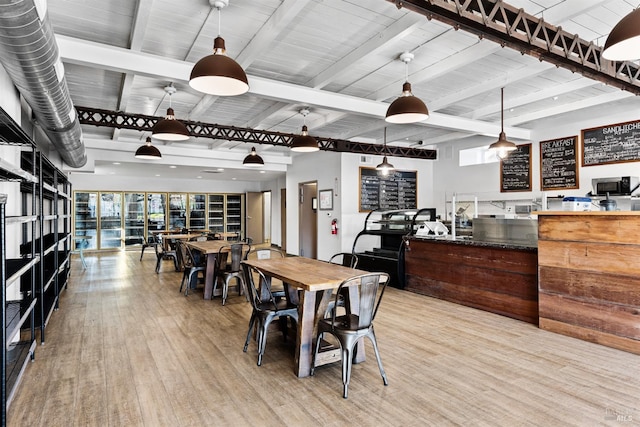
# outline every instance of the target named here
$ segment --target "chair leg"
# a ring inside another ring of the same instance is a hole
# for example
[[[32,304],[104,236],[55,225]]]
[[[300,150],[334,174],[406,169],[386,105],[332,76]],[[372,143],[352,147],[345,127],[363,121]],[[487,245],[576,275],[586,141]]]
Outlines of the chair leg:
[[[251,318],[250,318],[248,331],[246,339],[243,350],[243,352],[247,352],[248,345],[250,341],[251,337],[254,327],[256,319],[256,313],[252,312]]]
[[[388,381],[381,360],[377,344],[377,341],[374,333],[372,329],[372,331],[368,336],[371,340],[378,365],[381,376],[382,376],[384,385],[386,386],[388,385]]]
[[[228,275],[225,278],[224,285],[223,283],[222,298],[222,303],[223,307],[225,305],[228,294],[228,290],[229,282],[232,276]]]
[[[314,377],[316,362],[317,354],[318,354],[322,338],[323,338],[324,334],[323,332],[320,332],[317,337],[314,351],[312,361],[310,375]]]
[[[160,256],[158,256],[157,259],[155,270],[156,273],[159,273],[162,257]]]
[[[144,251],[146,247],[147,246],[143,245],[141,250],[140,261],[142,261],[144,253]]]
[[[183,275],[180,286],[179,292],[183,292],[182,291],[184,285],[186,274],[186,270],[185,273]],[[187,296],[187,291],[185,291],[185,296]],[[188,289],[188,284],[187,287]]]
[[[347,399],[348,395],[348,387],[350,380],[352,364],[352,350],[349,345],[345,345],[342,349],[342,370],[343,392],[343,398]]]
[[[259,326],[258,335],[258,361],[256,365],[261,366],[264,353],[266,347],[267,329],[268,331],[269,322],[263,320]]]

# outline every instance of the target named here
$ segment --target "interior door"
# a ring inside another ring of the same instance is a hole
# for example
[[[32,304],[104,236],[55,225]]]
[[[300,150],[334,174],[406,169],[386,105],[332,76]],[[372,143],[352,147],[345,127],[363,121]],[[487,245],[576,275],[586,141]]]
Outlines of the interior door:
[[[311,182],[309,183],[299,183],[299,244],[300,256],[317,259],[317,215],[316,211],[313,207],[313,199],[317,197],[317,182]]]
[[[264,242],[264,226],[263,193],[259,192],[246,192],[246,237],[253,239],[253,244],[259,244]]]

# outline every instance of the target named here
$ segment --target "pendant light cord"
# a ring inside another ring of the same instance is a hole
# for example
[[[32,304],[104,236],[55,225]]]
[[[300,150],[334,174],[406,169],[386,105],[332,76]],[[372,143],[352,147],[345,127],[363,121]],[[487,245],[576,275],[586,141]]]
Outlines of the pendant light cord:
[[[221,34],[221,8],[219,7],[217,8],[218,12],[218,35],[220,38]]]
[[[501,132],[504,132],[504,88],[501,88]]]

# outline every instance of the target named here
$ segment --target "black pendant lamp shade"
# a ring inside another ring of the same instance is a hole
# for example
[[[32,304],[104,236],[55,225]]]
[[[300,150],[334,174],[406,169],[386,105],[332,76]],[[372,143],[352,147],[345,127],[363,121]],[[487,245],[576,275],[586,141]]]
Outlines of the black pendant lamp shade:
[[[194,66],[191,72],[189,84],[192,88],[204,93],[217,96],[233,96],[243,94],[247,92],[249,88],[248,81],[246,74],[242,67],[234,60],[226,55],[225,40],[219,35],[215,38],[213,53],[199,60]],[[228,0],[210,0],[210,4],[218,9],[219,29],[220,35],[220,10],[224,7],[228,5]]]
[[[156,147],[152,145],[150,137],[146,137],[146,144],[141,146],[137,149],[135,154],[135,158],[149,160],[158,160],[162,158],[160,151]]]
[[[317,140],[311,136],[308,135],[308,129],[306,125],[307,124],[303,124],[301,135],[295,137],[292,141],[291,146],[291,150],[297,152],[310,152],[319,151],[319,146]],[[309,109],[303,109],[299,111],[305,119],[309,112]]]
[[[384,133],[384,138],[383,153],[385,153],[382,163],[381,163],[376,166],[376,170],[378,171],[380,175],[385,176],[386,176],[391,172],[395,170],[394,166],[388,162],[386,154],[387,149],[386,142],[386,128],[385,126]]]
[[[516,144],[507,140],[506,135],[504,131],[504,103],[503,98],[504,88],[501,88],[501,130],[498,141],[492,143],[489,147],[490,150],[495,150],[499,158],[503,159],[507,157],[511,151],[517,150]]]
[[[169,95],[169,107],[167,110],[167,115],[153,126],[152,130],[152,134],[154,138],[166,141],[184,141],[190,138],[189,132],[184,124],[176,119],[174,111],[171,107],[171,97],[176,91],[172,84],[164,88],[165,92]]]
[[[636,9],[620,20],[612,30],[607,38],[604,48],[601,55],[605,59],[615,61],[635,60],[640,58],[640,9]]]
[[[401,61],[405,62],[406,77],[401,96],[392,102],[387,109],[385,120],[390,123],[401,124],[413,123],[425,120],[429,117],[429,112],[424,102],[412,94],[411,85],[408,81],[408,64],[414,57],[412,53],[405,52],[400,55]]]
[[[245,157],[243,161],[243,165],[247,167],[260,167],[264,166],[264,161],[261,156],[258,155],[254,147],[252,147],[250,154]]]

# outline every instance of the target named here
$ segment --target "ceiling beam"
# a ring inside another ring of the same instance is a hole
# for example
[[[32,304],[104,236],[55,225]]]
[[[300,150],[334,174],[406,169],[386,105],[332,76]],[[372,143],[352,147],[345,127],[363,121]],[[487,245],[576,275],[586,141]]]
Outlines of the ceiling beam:
[[[404,7],[421,14],[430,19],[435,19],[474,34],[481,38],[486,38],[502,45],[571,71],[580,73],[584,76],[630,92],[636,95],[640,94],[640,67],[632,62],[614,62],[601,59],[602,48],[591,42],[584,40],[522,10],[501,1],[479,0],[386,0],[394,3],[400,8]]]
[[[257,144],[263,144],[286,147],[290,147],[292,140],[299,135],[294,134],[229,126],[182,120],[192,137],[206,138]],[[162,117],[134,114],[76,106],[79,122],[85,125],[136,130],[142,132],[149,132]],[[367,154],[387,155],[409,158],[435,160],[437,155],[436,150],[417,149],[402,147],[387,147],[385,152],[383,145],[357,142],[314,136],[321,150],[328,151]]]

